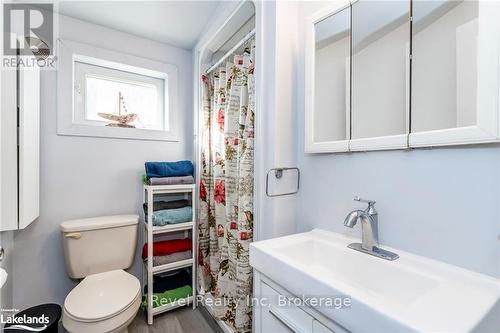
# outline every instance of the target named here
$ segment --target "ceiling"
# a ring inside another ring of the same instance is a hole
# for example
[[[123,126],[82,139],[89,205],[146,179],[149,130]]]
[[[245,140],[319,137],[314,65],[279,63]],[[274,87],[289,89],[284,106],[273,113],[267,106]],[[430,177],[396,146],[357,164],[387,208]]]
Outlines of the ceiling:
[[[186,49],[192,49],[201,35],[221,1],[185,1],[57,1],[58,12],[64,15],[149,39]]]

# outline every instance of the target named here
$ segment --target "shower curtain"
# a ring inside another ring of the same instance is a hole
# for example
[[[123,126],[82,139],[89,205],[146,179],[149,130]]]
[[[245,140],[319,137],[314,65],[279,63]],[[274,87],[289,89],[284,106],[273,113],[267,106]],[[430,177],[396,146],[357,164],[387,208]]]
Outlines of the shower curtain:
[[[201,151],[200,198],[198,232],[199,247],[198,254],[198,283],[201,292],[211,293],[214,298],[214,312],[216,317],[225,322],[237,332],[251,332],[252,312],[250,299],[252,288],[252,270],[249,264],[249,244],[252,240],[253,226],[253,202],[254,118],[255,97],[254,82],[254,55],[255,43],[253,39],[242,55],[235,55],[234,60],[206,75],[202,75],[202,103],[204,119],[201,137]]]

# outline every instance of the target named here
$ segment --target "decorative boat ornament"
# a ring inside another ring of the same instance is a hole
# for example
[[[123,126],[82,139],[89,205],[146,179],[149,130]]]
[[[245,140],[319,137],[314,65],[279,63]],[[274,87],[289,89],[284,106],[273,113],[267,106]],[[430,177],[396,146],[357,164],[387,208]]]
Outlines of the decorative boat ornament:
[[[118,114],[112,113],[98,113],[99,116],[105,119],[115,121],[106,125],[106,126],[111,127],[134,128],[136,127],[130,124],[138,118],[137,114],[133,113],[126,113],[128,112],[126,108],[125,103],[123,96],[121,92],[119,92],[118,109]]]

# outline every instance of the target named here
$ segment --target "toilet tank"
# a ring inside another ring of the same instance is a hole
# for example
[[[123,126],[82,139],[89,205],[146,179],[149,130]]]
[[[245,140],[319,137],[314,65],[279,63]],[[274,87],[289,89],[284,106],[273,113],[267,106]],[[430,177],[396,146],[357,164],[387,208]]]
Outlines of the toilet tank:
[[[116,215],[66,221],[60,224],[63,238],[63,244],[66,267],[68,274],[71,278],[80,279],[89,275],[119,269],[127,269],[133,264],[137,242],[138,226],[139,215]]]

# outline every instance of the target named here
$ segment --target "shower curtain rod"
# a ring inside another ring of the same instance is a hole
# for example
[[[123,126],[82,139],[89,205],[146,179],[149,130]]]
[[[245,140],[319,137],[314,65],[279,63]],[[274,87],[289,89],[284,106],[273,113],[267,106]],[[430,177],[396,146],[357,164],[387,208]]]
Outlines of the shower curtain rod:
[[[205,72],[207,74],[211,72],[215,69],[225,60],[232,54],[242,45],[251,38],[255,35],[255,28],[254,28],[242,39],[221,58],[212,66]]]

